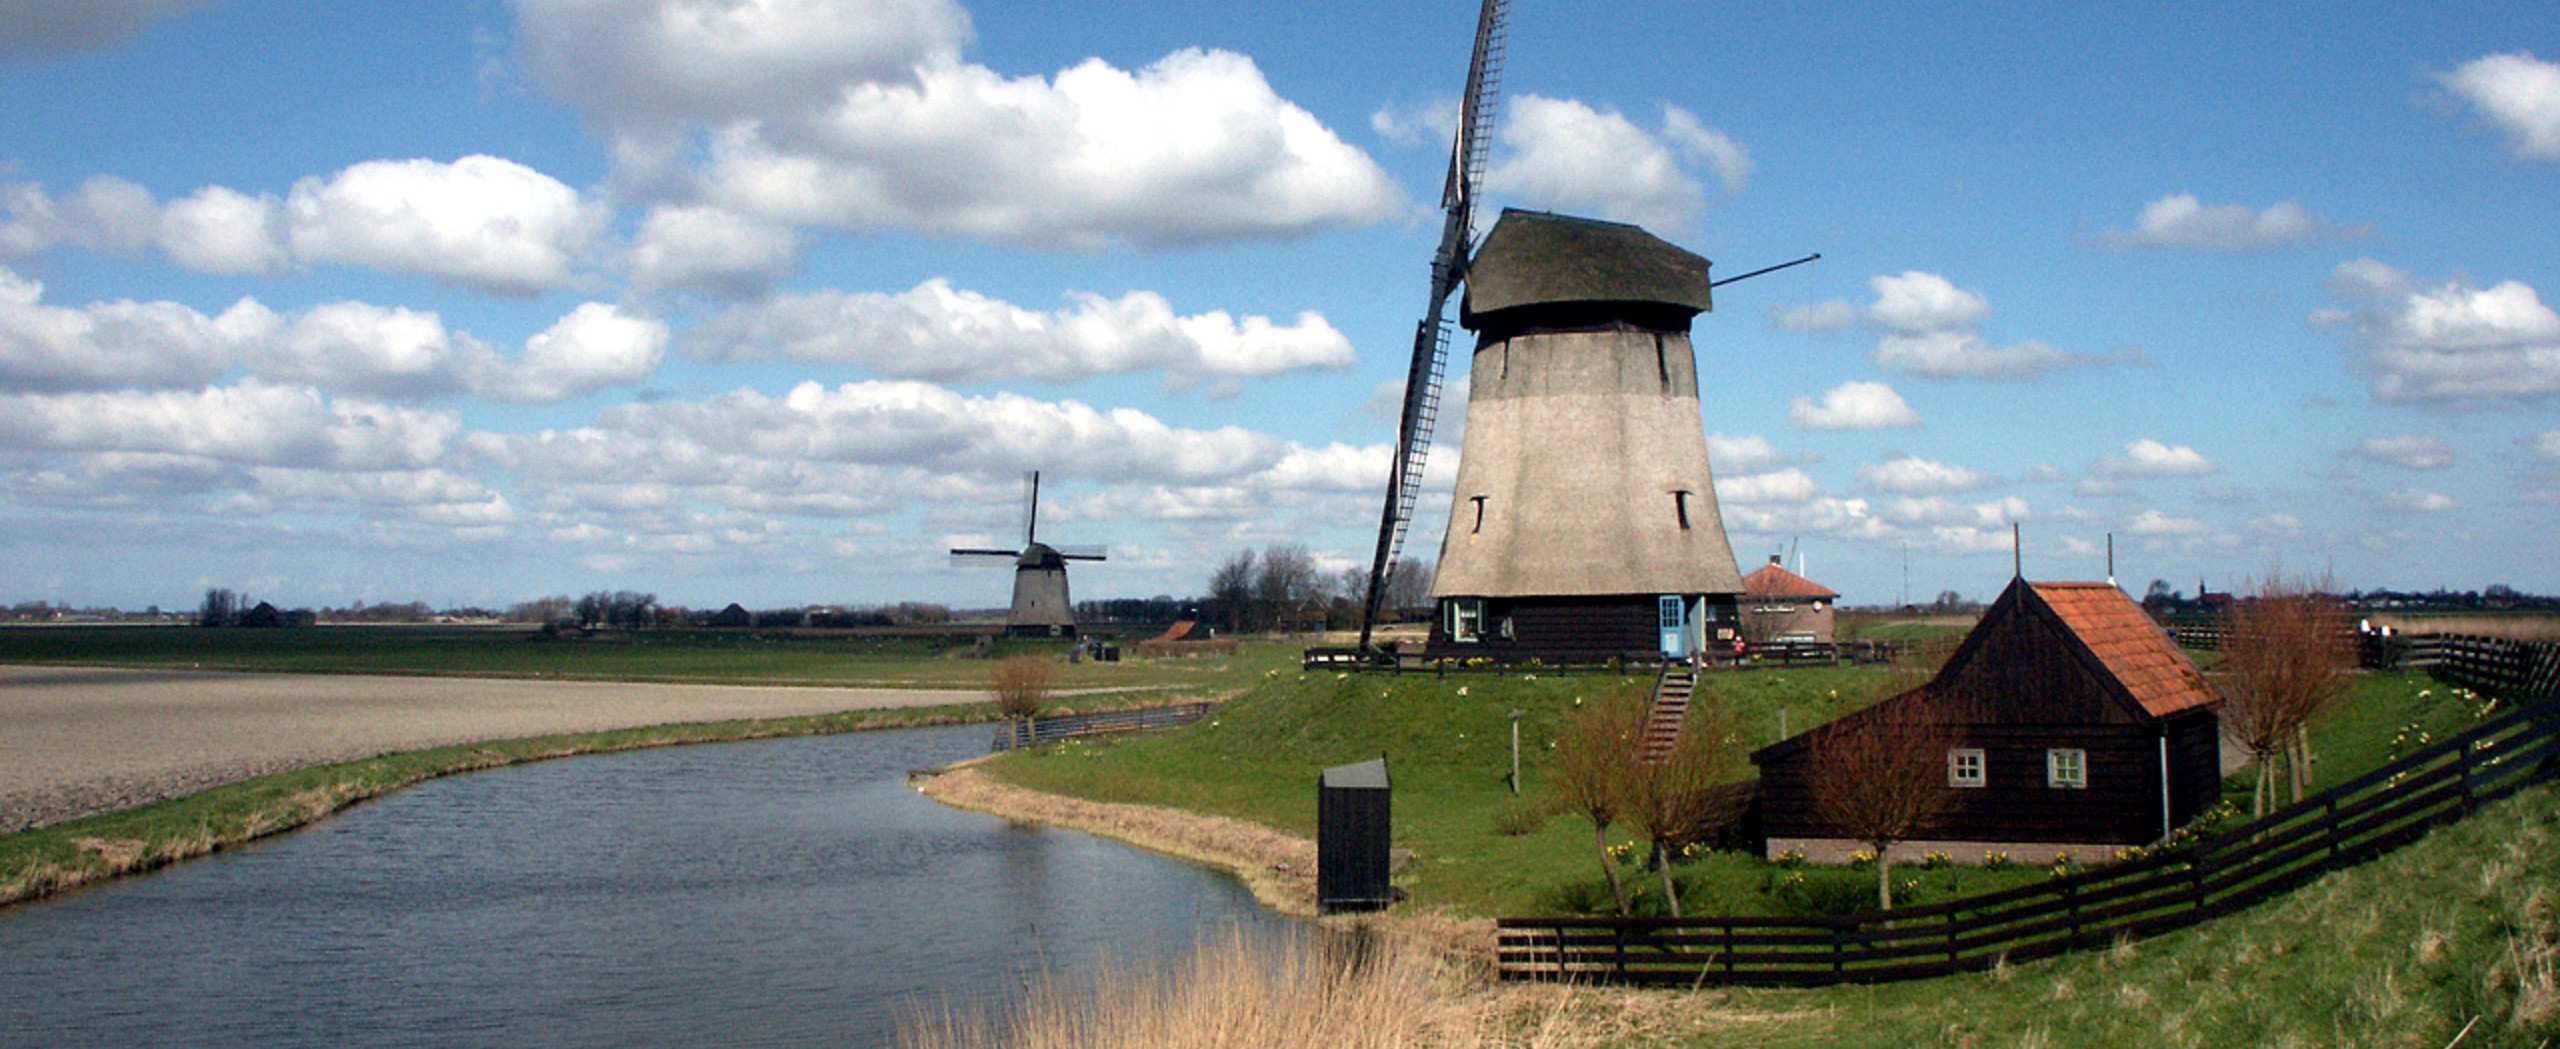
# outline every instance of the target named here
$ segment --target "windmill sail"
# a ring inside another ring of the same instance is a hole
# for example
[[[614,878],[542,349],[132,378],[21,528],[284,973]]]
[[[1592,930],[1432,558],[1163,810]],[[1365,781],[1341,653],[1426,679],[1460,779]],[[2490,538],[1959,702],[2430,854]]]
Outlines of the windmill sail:
[[[1419,493],[1436,420],[1449,332],[1445,315],[1446,303],[1463,277],[1472,231],[1474,191],[1482,176],[1497,110],[1498,88],[1503,63],[1507,0],[1483,0],[1443,202],[1445,214],[1443,237],[1431,265],[1429,306],[1416,331],[1376,549],[1366,594],[1360,648],[1367,651],[1388,576],[1398,556]]]

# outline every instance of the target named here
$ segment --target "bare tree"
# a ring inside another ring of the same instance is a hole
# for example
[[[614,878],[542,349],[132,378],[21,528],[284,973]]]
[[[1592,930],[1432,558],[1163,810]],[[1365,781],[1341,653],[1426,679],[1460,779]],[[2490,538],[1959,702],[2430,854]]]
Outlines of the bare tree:
[[[1027,740],[1031,723],[1050,696],[1055,678],[1055,668],[1048,659],[1037,656],[1018,656],[1006,660],[997,666],[991,684],[999,714],[1017,726],[1017,738]]]
[[[1635,760],[1623,772],[1624,807],[1651,843],[1654,863],[1671,917],[1682,915],[1670,867],[1673,850],[1696,833],[1715,804],[1713,787],[1738,773],[1733,767],[1739,743],[1719,717],[1720,705],[1691,706],[1676,743],[1668,753],[1654,761]]]
[[[2294,802],[2302,798],[2307,779],[2307,724],[2343,695],[2354,658],[2341,609],[2325,579],[2288,578],[2279,569],[2257,583],[2249,596],[2226,614],[2222,658],[2217,668],[2227,684],[2220,718],[2225,730],[2249,751],[2258,768],[2252,806],[2253,816],[2263,815],[2276,802],[2275,764],[2286,755]]]
[[[1891,904],[1890,847],[1907,839],[1947,802],[1945,779],[1949,748],[1957,739],[1952,727],[1918,702],[1887,702],[1814,731],[1805,782],[1815,817],[1838,833],[1865,845],[1874,853],[1880,907],[1890,910]]]
[[[1627,896],[1608,853],[1608,829],[1622,813],[1629,771],[1637,762],[1646,712],[1642,701],[1630,693],[1607,695],[1570,713],[1558,730],[1549,772],[1551,785],[1565,806],[1586,816],[1593,824],[1598,857],[1620,916],[1628,913]]]
[[[1255,624],[1252,617],[1256,558],[1255,552],[1248,548],[1221,563],[1212,575],[1208,588],[1209,600],[1223,618],[1229,630],[1240,633],[1251,630]]]
[[[1428,590],[1434,567],[1432,563],[1404,556],[1393,563],[1381,600],[1381,615],[1385,617],[1427,608],[1429,602]]]
[[[1297,620],[1313,599],[1319,577],[1313,555],[1301,544],[1275,544],[1263,550],[1254,584],[1254,597],[1264,620],[1284,631]]]

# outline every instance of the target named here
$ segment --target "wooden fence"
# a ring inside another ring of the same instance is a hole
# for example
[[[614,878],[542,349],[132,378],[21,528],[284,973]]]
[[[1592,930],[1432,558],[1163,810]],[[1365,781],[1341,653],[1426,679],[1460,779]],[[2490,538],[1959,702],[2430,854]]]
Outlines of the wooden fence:
[[[1033,719],[1028,724],[1018,721],[999,723],[990,749],[998,751],[1023,748],[1075,736],[1175,727],[1195,721],[1207,714],[1214,704],[1203,701],[1148,708],[1067,715]]]
[[[1929,905],[1835,917],[1515,918],[1498,920],[1498,964],[1502,978],[1708,985],[1824,985],[1931,977],[2037,958],[2186,927],[2254,905],[2323,874],[2381,854],[2495,800],[2560,773],[2560,697],[2499,716],[2296,804],[2202,842],[2025,887]]]
[[[2383,669],[2400,668],[2423,669],[2445,682],[2503,696],[2547,696],[2560,694],[2560,643],[2515,641],[2509,639],[2462,635],[2398,635],[2368,638],[2365,654],[2366,665]]]

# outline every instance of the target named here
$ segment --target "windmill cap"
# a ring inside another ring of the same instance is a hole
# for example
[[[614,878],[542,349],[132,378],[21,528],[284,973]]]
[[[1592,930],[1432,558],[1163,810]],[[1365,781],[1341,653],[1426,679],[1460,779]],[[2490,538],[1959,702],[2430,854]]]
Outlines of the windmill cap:
[[[1709,260],[1665,241],[1631,224],[1506,208],[1469,263],[1460,320],[1473,330],[1477,317],[1515,308],[1552,304],[1630,303],[1669,306],[1689,315],[1711,309]]]

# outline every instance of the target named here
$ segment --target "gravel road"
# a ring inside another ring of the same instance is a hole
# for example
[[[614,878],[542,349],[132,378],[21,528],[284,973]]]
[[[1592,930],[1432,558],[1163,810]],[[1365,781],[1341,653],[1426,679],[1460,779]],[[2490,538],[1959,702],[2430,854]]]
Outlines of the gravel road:
[[[182,795],[250,776],[385,753],[455,743],[661,724],[985,701],[982,691],[644,684],[493,679],[248,674],[0,665],[0,833]]]

